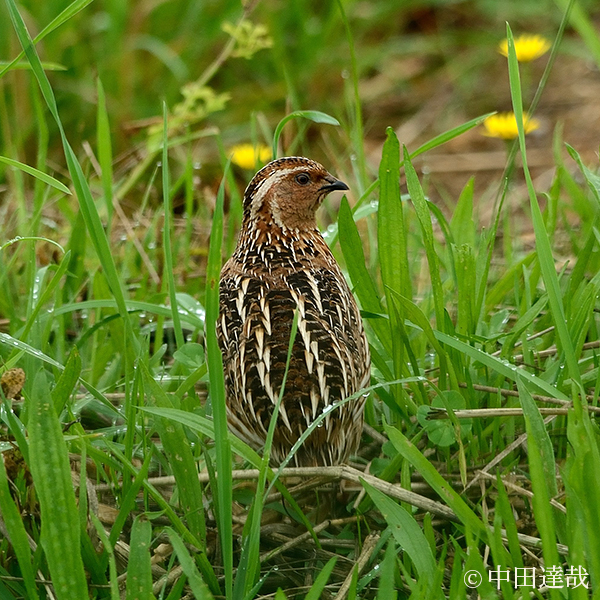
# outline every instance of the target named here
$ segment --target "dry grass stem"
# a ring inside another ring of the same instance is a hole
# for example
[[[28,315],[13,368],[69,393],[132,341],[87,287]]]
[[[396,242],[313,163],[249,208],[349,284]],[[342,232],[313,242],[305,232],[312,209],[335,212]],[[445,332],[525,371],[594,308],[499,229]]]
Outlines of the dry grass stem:
[[[364,542],[362,550],[356,562],[355,568],[359,576],[366,565],[373,551],[376,546],[380,536],[379,533],[372,533],[367,536]],[[352,582],[353,568],[344,581],[334,600],[343,600],[346,598]]]

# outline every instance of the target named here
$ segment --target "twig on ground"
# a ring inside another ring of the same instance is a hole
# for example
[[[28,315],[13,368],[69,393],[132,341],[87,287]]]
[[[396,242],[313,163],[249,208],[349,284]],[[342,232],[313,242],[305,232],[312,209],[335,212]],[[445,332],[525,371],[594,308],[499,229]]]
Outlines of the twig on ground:
[[[371,533],[366,538],[361,552],[356,563],[357,574],[360,575],[360,574],[366,565],[379,539],[380,535],[379,533]],[[334,600],[344,600],[346,597],[350,588],[354,569],[352,569],[344,581]]]

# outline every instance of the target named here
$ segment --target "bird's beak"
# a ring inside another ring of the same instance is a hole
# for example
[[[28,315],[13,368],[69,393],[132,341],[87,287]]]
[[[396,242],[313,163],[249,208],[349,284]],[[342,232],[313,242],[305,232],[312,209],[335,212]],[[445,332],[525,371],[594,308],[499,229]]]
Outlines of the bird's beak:
[[[333,191],[346,191],[350,188],[343,182],[337,179],[332,176],[329,176],[325,179],[328,183],[322,186],[319,190],[327,194]]]

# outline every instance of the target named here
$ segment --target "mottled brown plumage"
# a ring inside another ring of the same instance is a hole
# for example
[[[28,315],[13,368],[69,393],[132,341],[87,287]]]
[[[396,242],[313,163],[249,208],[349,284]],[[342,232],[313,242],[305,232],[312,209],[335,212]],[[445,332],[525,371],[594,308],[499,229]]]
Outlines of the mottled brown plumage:
[[[370,375],[370,354],[358,308],[340,269],[316,225],[315,212],[330,191],[349,189],[331,175],[319,164],[303,157],[287,157],[271,162],[257,173],[245,191],[242,229],[234,254],[222,269],[220,288],[220,315],[217,328],[224,364],[229,426],[238,436],[258,450],[263,446],[275,404],[278,398],[285,369],[294,312],[298,310],[298,328],[273,443],[271,458],[273,464],[280,464],[303,432],[323,411],[327,413],[322,426],[315,428],[290,463],[299,466],[334,465],[344,463],[358,447],[363,423],[364,397],[352,400],[340,407],[327,408],[368,386]]]

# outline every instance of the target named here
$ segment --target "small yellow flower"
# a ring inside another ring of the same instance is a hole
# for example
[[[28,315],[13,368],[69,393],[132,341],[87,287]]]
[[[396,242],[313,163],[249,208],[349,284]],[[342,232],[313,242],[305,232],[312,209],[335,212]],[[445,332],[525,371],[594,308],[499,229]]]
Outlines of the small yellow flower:
[[[543,55],[550,49],[551,45],[550,41],[540,35],[528,34],[522,34],[514,40],[516,55],[518,62],[528,62],[536,59]],[[498,50],[503,56],[508,56],[508,40],[504,39],[499,45]]]
[[[507,112],[505,113],[499,113],[492,115],[485,119],[483,123],[485,130],[484,135],[491,137],[495,137],[510,140],[518,137],[517,121],[514,112]],[[530,119],[527,114],[524,114],[524,127],[525,135],[539,128],[539,121],[532,118]]]
[[[263,144],[260,144],[256,147],[248,143],[236,145],[230,149],[230,153],[232,162],[237,165],[245,169],[251,170],[256,168],[258,163],[265,163],[270,160],[272,156],[271,149],[267,146]]]

